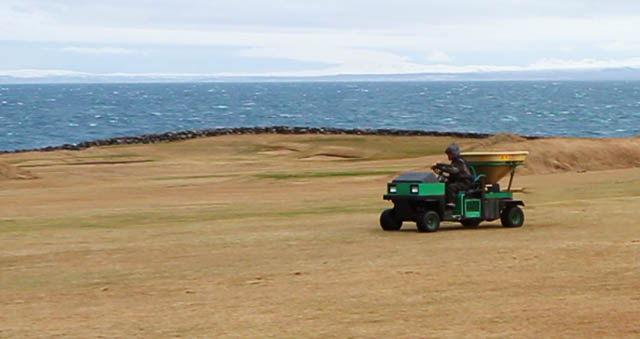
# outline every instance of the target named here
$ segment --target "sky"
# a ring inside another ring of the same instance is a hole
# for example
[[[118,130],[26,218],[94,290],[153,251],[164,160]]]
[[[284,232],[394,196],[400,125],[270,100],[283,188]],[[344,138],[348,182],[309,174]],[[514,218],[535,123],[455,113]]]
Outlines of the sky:
[[[93,1],[71,0],[0,0],[0,74],[21,77],[74,74],[167,75],[276,75],[393,74],[403,73],[505,71],[571,69],[640,68],[640,4],[637,0],[596,1],[588,0],[433,0],[313,0],[115,0]]]

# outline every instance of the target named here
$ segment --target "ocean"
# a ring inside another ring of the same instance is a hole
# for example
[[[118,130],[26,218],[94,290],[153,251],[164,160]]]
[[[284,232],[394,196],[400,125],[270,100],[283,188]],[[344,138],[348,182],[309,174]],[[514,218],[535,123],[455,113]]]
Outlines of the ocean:
[[[627,137],[640,135],[640,82],[561,82],[523,81],[489,82],[334,82],[252,83],[166,83],[144,84],[58,84],[0,85],[0,151],[39,148],[115,137],[198,129],[229,127],[288,126],[421,130],[484,133],[511,133],[530,136],[607,137]]]

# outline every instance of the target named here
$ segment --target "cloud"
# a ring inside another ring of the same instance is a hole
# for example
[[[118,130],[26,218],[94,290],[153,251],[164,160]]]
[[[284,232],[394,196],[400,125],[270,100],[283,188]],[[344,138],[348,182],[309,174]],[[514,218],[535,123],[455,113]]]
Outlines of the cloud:
[[[0,70],[0,76],[4,76],[18,78],[33,78],[56,77],[89,77],[95,75],[90,73],[84,72],[80,72],[65,70],[54,70],[32,69],[23,69],[21,70]]]
[[[448,64],[446,63],[451,63],[453,60],[450,56],[445,53],[441,51],[435,51],[428,55],[427,59],[429,62],[438,63],[443,63]]]
[[[629,68],[640,69],[640,57],[616,60],[607,60],[585,59],[580,60],[545,58],[525,66],[509,65],[502,66],[490,65],[467,65],[461,66],[440,64],[432,65],[427,65],[412,63],[408,61],[401,62],[369,61],[358,64],[352,64],[364,54],[355,53],[352,60],[331,65],[321,69],[289,72],[274,72],[270,71],[249,73],[230,73],[226,72],[212,73],[173,73],[169,72],[139,73],[126,73],[122,72],[110,73],[94,73],[63,70],[29,69],[21,70],[0,70],[0,76],[20,78],[72,77],[89,79],[93,77],[106,78],[158,79],[195,80],[210,77],[257,76],[296,76],[300,77],[309,76],[376,74],[380,75],[389,74],[410,74],[415,73],[451,74],[474,73],[508,72],[546,71],[561,70],[594,70],[618,68]],[[367,55],[367,50],[359,52]],[[263,56],[264,51],[258,53]]]
[[[434,64],[426,65],[405,61],[397,62],[381,59],[376,62],[350,63],[339,63],[335,66],[311,71],[295,72],[286,72],[263,74],[252,74],[258,75],[301,76],[313,76],[347,74],[395,74],[430,73],[442,74],[447,73],[453,74],[470,73],[512,72],[568,70],[596,70],[622,68],[631,68],[640,69],[640,57],[633,58],[600,60],[594,59],[582,59],[574,60],[570,59],[544,58],[532,63],[523,66],[519,65],[468,65]]]
[[[640,41],[613,41],[604,44],[600,46],[601,50],[616,52],[631,52],[640,53]]]
[[[452,72],[569,67],[596,67],[600,65],[628,63],[631,53],[640,53],[640,43],[637,37],[640,25],[640,2],[625,0],[616,1],[496,0],[481,2],[469,0],[396,0],[327,0],[323,2],[296,0],[249,0],[227,1],[187,0],[178,2],[169,0],[112,0],[105,2],[74,0],[3,0],[0,5],[1,41],[17,41],[32,44],[56,44],[64,46],[60,51],[81,55],[140,55],[139,46],[153,45],[153,50],[178,50],[183,46],[214,46],[221,49],[238,50],[238,57],[248,62],[264,58],[314,63],[307,72],[375,73]],[[278,69],[265,69],[264,73],[277,73]],[[132,49],[109,46],[137,46]],[[547,58],[532,62],[542,56]],[[487,56],[481,59],[475,55]]]
[[[311,40],[320,36],[319,42],[329,45],[324,37],[349,42],[351,47],[373,47],[396,46],[405,47],[428,46],[427,51],[440,50],[452,55],[452,51],[498,49],[509,51],[516,49],[535,49],[549,45],[562,46],[578,42],[598,43],[635,41],[640,25],[640,5],[639,1],[617,1],[613,2],[532,0],[516,1],[496,0],[484,2],[455,0],[435,0],[431,1],[399,0],[393,2],[378,0],[352,0],[348,1],[328,0],[321,3],[297,0],[249,0],[227,1],[186,0],[180,2],[164,0],[90,2],[75,0],[4,0],[0,7],[0,20],[3,24],[0,40],[78,43],[151,43],[181,45],[240,45],[244,47],[261,46],[259,38],[292,40],[297,34]]]
[[[640,68],[640,57],[630,58],[618,60],[609,59],[609,60],[586,59],[578,60],[566,60],[554,58],[542,59],[533,64],[527,68],[531,70],[578,70],[601,69],[624,68]]]
[[[119,54],[123,55],[130,54],[136,54],[137,52],[133,50],[129,49],[122,48],[108,47],[79,47],[71,46],[69,47],[60,48],[59,50],[63,52],[67,52],[80,54],[99,55]]]
[[[559,1],[555,0],[489,0],[485,1],[467,0],[347,0],[325,0],[321,2],[308,0],[247,0],[225,1],[195,0],[120,0],[98,1],[70,0],[3,0],[0,6],[11,12],[41,16],[49,23],[63,23],[76,26],[85,26],[89,25],[119,27],[149,27],[169,29],[188,27],[199,27],[242,26],[357,29],[388,29],[396,27],[416,27],[428,23],[435,24],[466,23],[477,24],[512,19],[517,21],[530,18],[600,18],[640,12],[640,3],[635,0],[602,1],[586,0]]]

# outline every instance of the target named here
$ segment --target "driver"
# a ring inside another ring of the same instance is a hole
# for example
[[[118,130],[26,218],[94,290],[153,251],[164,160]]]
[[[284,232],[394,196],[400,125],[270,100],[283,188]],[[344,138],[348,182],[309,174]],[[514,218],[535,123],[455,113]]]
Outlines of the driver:
[[[466,190],[471,187],[473,180],[473,176],[470,168],[467,162],[462,157],[460,153],[459,146],[455,143],[453,143],[446,148],[445,152],[451,162],[451,164],[438,163],[432,166],[432,170],[438,170],[449,174],[446,186],[446,192],[447,208],[455,208],[455,204],[457,193],[462,190]]]

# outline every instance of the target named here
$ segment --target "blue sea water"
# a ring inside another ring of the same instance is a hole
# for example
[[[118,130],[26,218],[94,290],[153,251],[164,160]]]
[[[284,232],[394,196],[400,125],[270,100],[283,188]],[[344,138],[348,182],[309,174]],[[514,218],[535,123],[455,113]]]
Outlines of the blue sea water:
[[[313,127],[411,129],[418,130],[493,133],[504,132],[537,136],[606,137],[624,137],[640,135],[640,82],[610,82],[310,82],[288,83],[84,84],[0,85],[0,150],[30,149],[106,138],[192,129],[227,127],[247,127],[280,125]]]

